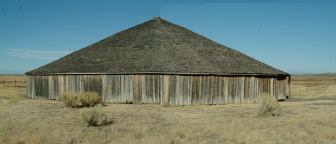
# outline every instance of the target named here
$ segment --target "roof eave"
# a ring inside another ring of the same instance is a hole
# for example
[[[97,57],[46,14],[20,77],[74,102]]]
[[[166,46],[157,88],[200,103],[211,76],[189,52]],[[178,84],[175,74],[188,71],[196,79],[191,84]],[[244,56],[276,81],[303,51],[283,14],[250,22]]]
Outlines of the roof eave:
[[[135,72],[131,73],[34,73],[24,73],[28,76],[40,76],[59,75],[147,75],[149,74],[156,75],[195,75],[212,76],[210,75],[217,76],[267,76],[280,77],[278,76],[285,77],[290,76],[290,74],[286,73],[273,74],[267,73],[186,73],[168,72]]]

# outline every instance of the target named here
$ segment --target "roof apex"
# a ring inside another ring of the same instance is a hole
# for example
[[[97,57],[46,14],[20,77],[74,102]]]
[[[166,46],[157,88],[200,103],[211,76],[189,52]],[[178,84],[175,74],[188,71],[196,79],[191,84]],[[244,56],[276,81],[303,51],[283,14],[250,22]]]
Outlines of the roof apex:
[[[159,16],[155,16],[151,18],[154,20],[161,20],[161,17]]]

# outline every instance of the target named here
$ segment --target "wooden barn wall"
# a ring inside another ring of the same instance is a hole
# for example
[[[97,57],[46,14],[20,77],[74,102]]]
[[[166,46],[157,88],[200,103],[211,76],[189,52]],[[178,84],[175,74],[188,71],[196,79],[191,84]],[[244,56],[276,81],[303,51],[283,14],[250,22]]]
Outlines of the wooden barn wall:
[[[51,76],[29,76],[27,84],[27,95],[36,98],[56,99],[64,93],[67,92],[92,91],[96,92],[102,96],[104,102],[121,103],[133,103],[138,104],[147,103],[169,105],[184,105],[207,104],[251,103],[256,101],[259,96],[265,93],[270,95],[277,99],[285,99],[286,95],[287,84],[285,78],[255,77],[246,77],[238,76],[234,77],[224,76],[207,76],[161,75],[55,75]]]
[[[102,93],[102,80],[101,75],[55,75],[53,76],[29,76],[27,83],[27,95],[32,97],[33,98],[58,99],[57,98],[65,93],[69,92],[73,92],[90,91],[96,92],[101,95]]]

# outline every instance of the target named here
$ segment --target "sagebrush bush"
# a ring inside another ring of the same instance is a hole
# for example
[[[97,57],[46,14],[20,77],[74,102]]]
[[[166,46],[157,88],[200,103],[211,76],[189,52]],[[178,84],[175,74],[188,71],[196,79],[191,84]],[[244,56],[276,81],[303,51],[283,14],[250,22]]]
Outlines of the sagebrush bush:
[[[79,107],[81,105],[79,97],[77,93],[64,93],[61,99],[66,106],[69,107]]]
[[[93,107],[91,108],[90,108],[86,111],[82,112],[82,118],[88,125],[89,126],[99,126],[104,125],[109,123],[109,122],[108,118],[104,112],[103,112],[101,107]]]
[[[88,107],[95,106],[97,104],[101,103],[101,97],[95,92],[78,92],[74,93],[64,93],[62,97],[62,100],[67,107],[73,107],[71,108],[78,107]]]
[[[83,92],[85,93],[80,93],[80,101],[82,105],[82,106],[86,107],[91,106],[89,107],[94,106],[97,104],[101,103],[101,97],[95,92]]]
[[[271,96],[266,94],[263,94],[261,97],[260,103],[260,107],[257,115],[259,117],[266,117],[275,116],[279,116],[281,111],[280,106],[277,100]]]

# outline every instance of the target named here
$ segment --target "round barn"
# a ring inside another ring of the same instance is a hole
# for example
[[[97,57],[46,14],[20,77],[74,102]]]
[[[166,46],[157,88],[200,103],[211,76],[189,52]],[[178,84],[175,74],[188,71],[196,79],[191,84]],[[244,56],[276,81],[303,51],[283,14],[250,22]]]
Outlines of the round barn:
[[[241,103],[247,103],[256,101],[258,97],[265,93],[270,95],[279,100],[285,99],[290,92],[290,75],[287,73],[272,67],[248,56],[238,51],[220,44],[180,26],[174,24],[158,17],[155,17],[150,20],[115,34],[93,44],[79,50],[41,67],[26,73],[28,77],[27,91],[27,95],[34,98],[56,99],[66,92],[93,91],[101,95],[104,102],[142,104],[147,103],[173,105],[216,104]]]

